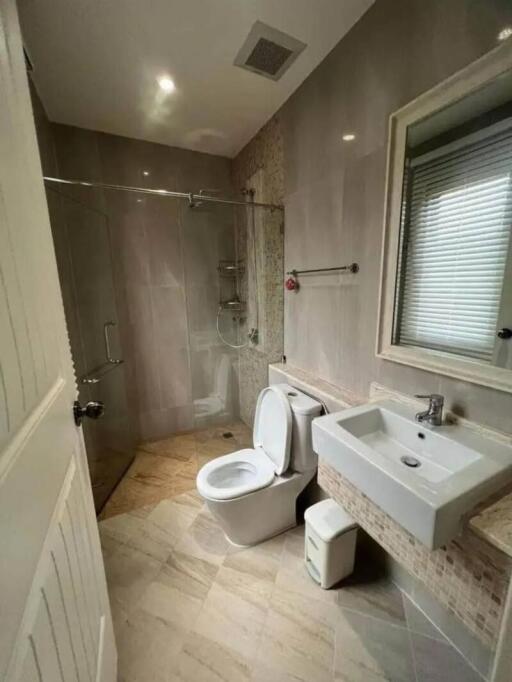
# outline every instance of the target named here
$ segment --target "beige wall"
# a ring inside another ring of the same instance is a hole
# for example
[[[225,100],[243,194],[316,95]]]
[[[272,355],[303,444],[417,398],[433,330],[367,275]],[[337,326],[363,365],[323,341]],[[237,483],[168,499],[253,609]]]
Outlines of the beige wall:
[[[371,380],[407,393],[439,392],[445,395],[450,410],[502,430],[512,431],[512,395],[376,359],[375,354],[388,118],[391,113],[494,47],[499,30],[512,23],[512,4],[507,0],[379,0],[293,95],[280,112],[284,141],[286,225],[285,236],[285,269],[333,266],[358,261],[361,273],[354,276],[304,278],[299,294],[285,294],[285,354],[291,363],[337,385],[344,386],[362,396],[367,396]],[[349,130],[358,136],[352,144],[342,143],[341,135]]]

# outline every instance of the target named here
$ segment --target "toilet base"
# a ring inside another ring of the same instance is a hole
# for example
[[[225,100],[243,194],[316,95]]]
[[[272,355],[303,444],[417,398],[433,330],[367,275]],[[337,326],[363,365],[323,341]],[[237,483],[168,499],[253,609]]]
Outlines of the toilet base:
[[[247,547],[260,543],[297,525],[296,512],[296,499],[314,477],[316,469],[304,472],[285,474],[281,476],[276,476],[271,485],[240,497],[228,500],[216,500],[209,498],[204,498],[209,509],[219,522],[228,540],[235,545]]]

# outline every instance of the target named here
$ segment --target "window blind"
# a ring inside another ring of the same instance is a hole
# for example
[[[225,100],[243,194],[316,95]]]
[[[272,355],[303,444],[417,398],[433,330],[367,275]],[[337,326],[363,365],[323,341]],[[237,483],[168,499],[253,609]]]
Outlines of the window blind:
[[[467,144],[457,145],[446,153],[425,155],[425,160],[411,164],[404,183],[403,220],[397,282],[394,333],[394,343],[424,347],[490,361],[493,354],[512,220],[512,127],[504,131]]]

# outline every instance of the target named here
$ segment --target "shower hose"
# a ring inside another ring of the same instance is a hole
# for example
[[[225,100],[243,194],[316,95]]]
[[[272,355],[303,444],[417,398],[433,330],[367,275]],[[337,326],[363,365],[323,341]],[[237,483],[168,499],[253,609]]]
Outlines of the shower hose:
[[[216,323],[217,332],[219,337],[224,344],[231,348],[236,349],[241,349],[247,347],[251,341],[251,331],[248,335],[247,341],[242,344],[233,344],[227,341],[224,337],[220,330],[219,319],[220,321],[220,315],[223,309],[222,306],[219,306],[217,314]]]

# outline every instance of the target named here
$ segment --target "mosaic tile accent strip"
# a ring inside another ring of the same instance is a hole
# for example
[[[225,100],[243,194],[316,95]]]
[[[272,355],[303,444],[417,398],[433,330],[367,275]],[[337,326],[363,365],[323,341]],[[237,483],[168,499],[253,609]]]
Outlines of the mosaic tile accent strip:
[[[281,360],[283,352],[283,275],[284,249],[283,214],[278,211],[265,211],[260,226],[264,235],[264,244],[258,258],[263,271],[259,273],[257,297],[260,307],[260,329],[264,334],[264,344],[245,348],[240,351],[239,395],[240,399],[240,416],[245,423],[251,425],[253,420],[257,398],[261,389],[267,385],[267,369],[269,363]],[[260,170],[263,174],[263,201],[282,205],[284,196],[284,156],[281,120],[278,114],[269,120],[233,161],[232,170],[233,187],[238,188],[245,187],[250,179]],[[247,226],[241,219],[237,225],[237,247],[238,257],[247,261]],[[252,317],[254,301],[248,300],[248,320]],[[246,282],[242,282],[242,292],[247,291]]]
[[[500,628],[508,586],[512,575],[512,559],[477,536],[468,528],[446,546],[431,552],[425,547],[326,462],[319,461],[318,481],[323,490],[342,505],[357,521],[364,530],[374,539],[397,561],[430,590],[440,603],[460,620],[483,643],[491,649],[495,649]]]

